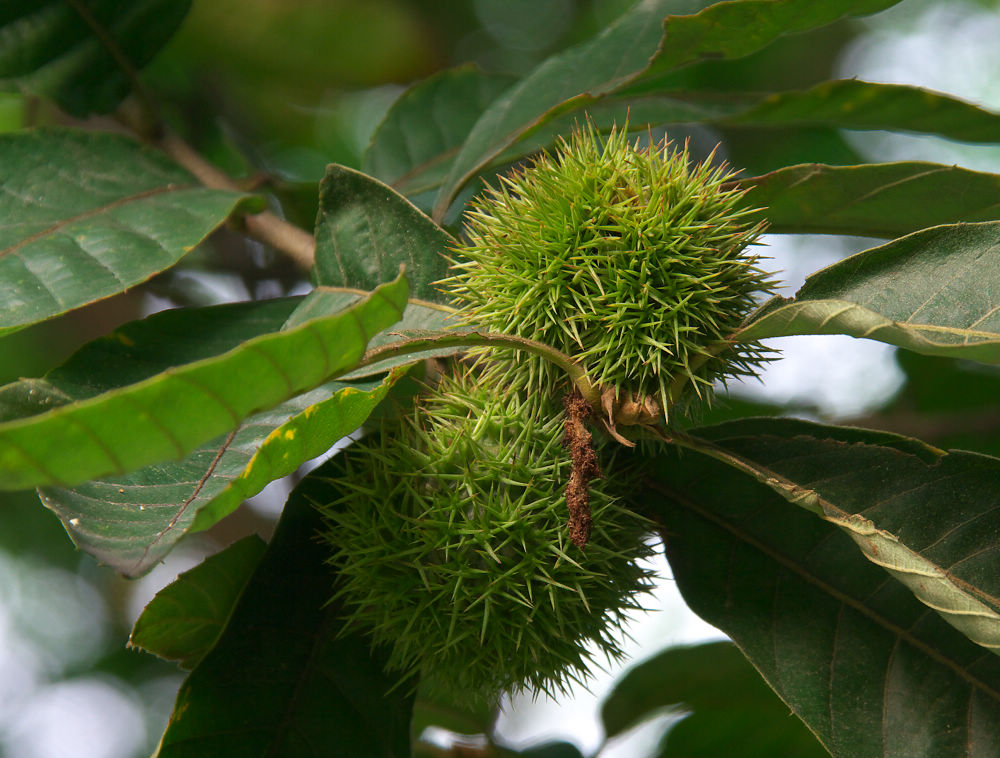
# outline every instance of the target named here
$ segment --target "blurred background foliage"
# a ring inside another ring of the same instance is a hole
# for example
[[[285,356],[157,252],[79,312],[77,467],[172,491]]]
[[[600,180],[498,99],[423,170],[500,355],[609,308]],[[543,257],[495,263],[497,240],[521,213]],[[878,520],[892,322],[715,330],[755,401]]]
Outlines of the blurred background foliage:
[[[597,32],[633,3],[628,0],[197,0],[181,31],[143,74],[173,127],[206,155],[235,176],[271,192],[274,209],[310,229],[316,212],[316,183],[331,161],[358,168],[369,136],[390,103],[410,83],[441,69],[471,61],[490,71],[522,75],[551,53]],[[209,532],[190,539],[165,564],[141,581],[127,582],[74,550],[54,516],[42,509],[33,493],[4,494],[0,517],[0,757],[125,758],[150,754],[164,725],[181,676],[173,666],[125,648],[132,621],[156,589],[218,547],[252,531],[268,535],[287,486],[278,483]],[[839,75],[940,87],[995,109],[1000,103],[996,67],[997,3],[907,0],[890,12],[789,37],[746,59],[697,65],[672,74],[663,82],[720,91],[757,91],[805,87]],[[908,354],[896,357],[881,345],[876,352],[853,351],[847,396],[871,389],[859,405],[827,400],[791,360],[790,379],[764,382],[780,388],[766,395],[746,390],[714,411],[719,419],[736,410],[830,418],[912,434],[932,443],[1000,454],[1000,374],[988,367]],[[0,339],[0,383],[44,373],[89,339],[164,307],[301,293],[309,288],[295,266],[253,242],[221,231],[189,257],[183,271],[168,272],[129,293]],[[888,142],[879,134],[848,134],[832,129],[691,128],[670,131],[704,154],[720,141],[727,160],[753,174],[795,162],[853,163],[868,160],[930,157],[952,163],[997,161],[997,154],[932,139]],[[775,243],[774,256],[791,280],[854,251],[839,242],[787,238]],[[7,95],[0,97],[0,131],[67,120],[38,102]],[[820,339],[799,365],[812,364],[839,343]],[[928,65],[944,48],[954,55],[950,74]],[[694,13],[709,2],[677,0],[676,13]],[[938,48],[921,57],[919,43]],[[531,703],[519,708],[531,723]],[[892,67],[904,57],[911,68]]]

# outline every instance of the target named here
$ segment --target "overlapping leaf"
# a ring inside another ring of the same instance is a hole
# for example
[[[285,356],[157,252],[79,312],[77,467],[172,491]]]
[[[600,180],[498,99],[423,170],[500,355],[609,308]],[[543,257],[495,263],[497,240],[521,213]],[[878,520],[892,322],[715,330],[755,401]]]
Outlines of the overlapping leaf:
[[[947,95],[912,86],[874,83],[850,79],[828,81],[804,91],[774,93],[749,108],[723,119],[724,124],[769,125],[822,124],[857,130],[885,130],[908,131],[933,134],[954,140],[976,143],[996,143],[999,139],[1000,115]]]
[[[30,93],[52,97],[64,109],[76,115],[113,110],[132,87],[125,66],[134,71],[149,62],[179,27],[191,4],[190,0],[136,0],[123,4],[114,0],[6,0],[0,18],[0,89],[17,88]]]
[[[638,4],[595,37],[550,58],[493,102],[476,123],[444,181],[434,209],[434,218],[443,218],[461,186],[516,141],[551,118],[609,94],[651,72],[659,72],[705,59],[741,57],[762,48],[782,35],[821,26],[850,15],[871,13],[895,4],[899,0],[840,0],[836,2],[815,3],[804,0],[748,0],[738,3],[717,3],[692,16],[668,16],[672,9],[670,0],[649,0]]]
[[[788,500],[836,525],[855,541],[865,556],[911,589],[917,597],[973,641],[1000,654],[1000,583],[996,573],[1000,552],[1000,459],[961,451],[946,452],[897,435],[840,427],[828,427],[790,419],[760,419],[733,422],[700,430],[696,436],[709,441],[732,462]]]
[[[430,302],[412,300],[407,303],[402,317],[392,329],[381,332],[373,337],[368,344],[369,351],[414,339],[422,339],[431,335],[441,336],[455,328],[454,309]],[[362,298],[362,294],[355,291],[324,287],[319,287],[310,293],[289,319],[285,327],[307,320],[317,314],[331,313],[354,304]],[[346,374],[342,378],[352,380],[370,376],[427,358],[452,354],[460,350],[462,346],[451,346],[436,348],[430,346],[426,352],[412,353],[368,363]]]
[[[401,264],[405,264],[413,297],[439,302],[443,296],[432,284],[447,275],[448,262],[445,256],[454,241],[451,236],[390,187],[371,177],[343,166],[330,165],[320,187],[319,212],[316,227],[316,255],[314,273],[317,284],[323,286],[371,289],[397,272]]]
[[[650,491],[639,499],[661,522],[668,556],[677,582],[690,607],[733,638],[767,680],[837,758],[928,758],[995,755],[1000,749],[1000,658],[975,644],[914,597],[908,588],[862,556],[856,545],[842,529],[788,503],[770,487],[703,455],[688,450],[681,459],[667,453],[658,461]],[[918,459],[918,444],[901,442],[896,445],[873,445],[877,453],[897,451]],[[809,470],[819,459],[809,456],[810,441],[805,439],[802,470]],[[910,511],[917,530],[932,528],[921,513]],[[951,552],[963,552],[970,543],[949,539]],[[878,481],[879,471],[868,468],[868,481]],[[963,532],[974,539],[974,525],[969,523]],[[840,475],[850,477],[841,458]],[[837,483],[838,477],[831,470],[826,477]]]
[[[365,154],[363,168],[366,173],[390,185],[399,192],[409,196],[437,187],[450,168],[451,162],[475,122],[488,105],[517,80],[509,75],[485,72],[473,66],[463,66],[441,72],[413,85],[396,100],[374,133]]]
[[[712,93],[677,90],[643,82],[584,105],[586,117],[603,131],[623,122],[627,114],[631,127],[640,129],[646,124],[698,123],[777,128],[826,126],[858,130],[890,130],[932,134],[960,141],[990,143],[1000,139],[1000,115],[951,96],[911,86],[865,82],[854,79],[828,81],[803,91],[784,91],[762,96],[739,93]],[[408,196],[440,186],[462,140],[456,135],[439,135],[436,126],[424,127],[461,106],[448,98],[464,98],[475,107],[495,94],[488,90],[489,77],[473,69],[457,69],[422,82],[401,97],[374,138],[366,170]],[[544,121],[491,162],[510,163],[537,149],[553,144],[558,136],[568,134],[585,116],[574,110]],[[856,198],[872,190],[853,187],[843,198]],[[892,215],[875,228],[900,228]],[[885,214],[870,213],[867,222],[876,225]],[[899,235],[929,225],[914,222]],[[770,176],[748,181],[752,185],[776,179]],[[824,220],[826,215],[812,211],[814,223]],[[913,216],[912,205],[901,204],[900,209]],[[958,217],[945,215],[939,223],[955,221]],[[399,135],[404,116],[408,130]],[[782,231],[783,221],[771,231]],[[806,202],[798,211],[811,210]],[[828,167],[810,166],[814,172]],[[939,181],[934,174],[925,181]]]
[[[738,183],[749,190],[745,200],[752,206],[765,209],[759,216],[768,220],[770,231],[780,233],[827,233],[892,238],[937,225],[1000,219],[1000,176],[957,167],[919,162],[835,166],[808,164],[787,167]]]
[[[146,572],[167,553],[185,532],[209,527],[273,480],[285,476],[360,426],[403,373],[399,370],[382,379],[362,383],[329,382],[246,419],[234,432],[204,443],[182,460],[161,463],[124,475],[86,483],[69,490],[52,487],[41,490],[43,502],[58,515],[76,545],[122,573],[132,576]],[[17,419],[132,385],[193,361],[216,357],[252,339],[330,315],[362,300],[362,296],[353,292],[319,306],[313,297],[166,311],[122,327],[110,335],[90,343],[43,380],[25,380],[0,388],[0,420]]]
[[[158,593],[142,612],[133,629],[129,644],[165,659],[177,661],[182,668],[191,669],[211,650],[228,621],[232,611],[266,548],[266,544],[255,534],[235,543],[186,572]]]
[[[140,576],[158,563],[187,532],[208,528],[237,508],[247,498],[259,493],[268,483],[294,472],[303,463],[325,452],[338,441],[358,428],[386,395],[401,374],[395,373],[381,380],[356,384],[329,382],[245,420],[235,431],[200,445],[183,460],[155,464],[124,475],[87,482],[72,489],[49,487],[39,490],[43,504],[59,516],[75,545],[126,576]]]
[[[712,642],[695,646],[669,648],[630,669],[615,685],[602,706],[601,714],[607,737],[612,738],[645,720],[668,709],[684,719],[671,727],[662,740],[656,755],[662,758],[708,758],[727,755],[743,758],[769,758],[783,756],[821,758],[829,755],[800,720],[789,715],[788,708],[767,686],[739,650],[729,642]]]
[[[742,340],[801,334],[845,334],[879,340],[927,354],[966,358],[986,363],[1000,363],[1000,283],[995,275],[1000,268],[1000,221],[939,226],[927,229],[860,253],[810,276],[793,299],[775,298],[751,318],[750,323],[735,336]]]
[[[143,281],[174,264],[221,224],[246,196],[233,192],[203,188],[188,174],[160,154],[122,136],[66,130],[40,130],[0,135],[0,164],[4,166],[3,191],[0,202],[0,333],[16,329],[120,292]]]
[[[269,408],[321,384],[335,374],[349,369],[363,354],[368,339],[400,318],[406,301],[406,281],[400,276],[394,283],[377,288],[367,299],[337,314],[317,318],[277,333],[258,336],[220,355],[193,361],[115,390],[0,424],[0,485],[8,489],[48,485],[69,486],[107,474],[128,472],[159,461],[185,458],[201,444],[236,427],[255,412]]]
[[[749,55],[765,47],[782,36],[804,32],[848,17],[875,13],[894,5],[900,0],[837,0],[833,2],[816,3],[805,0],[743,0],[739,2],[718,2],[695,14],[683,16],[672,16],[665,19],[663,41],[650,62],[648,73],[654,74],[705,60],[733,59]]]
[[[326,548],[314,537],[323,524],[311,503],[331,501],[336,495],[333,482],[324,478],[322,467],[300,484],[287,504],[268,550],[241,596],[215,648],[204,657],[180,689],[171,718],[156,755],[160,758],[213,755],[325,757],[334,754],[388,758],[409,758],[409,725],[411,702],[404,687],[388,692],[396,682],[383,673],[384,658],[370,652],[366,636],[343,630],[340,606],[328,602],[334,591],[335,577],[327,563]]]

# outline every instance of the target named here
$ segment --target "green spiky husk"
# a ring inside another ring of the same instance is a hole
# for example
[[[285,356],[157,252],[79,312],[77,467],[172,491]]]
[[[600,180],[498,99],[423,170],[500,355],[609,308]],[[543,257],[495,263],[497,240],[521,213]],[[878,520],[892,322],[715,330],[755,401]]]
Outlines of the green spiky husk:
[[[332,561],[343,579],[339,595],[355,622],[372,631],[373,643],[390,647],[389,668],[403,674],[418,673],[426,685],[454,695],[493,700],[501,691],[526,690],[561,692],[568,682],[584,678],[595,655],[618,658],[620,626],[627,611],[638,608],[636,596],[649,588],[651,573],[636,561],[651,553],[645,539],[651,524],[619,504],[610,490],[622,480],[594,480],[590,491],[594,528],[584,551],[569,542],[564,491],[572,463],[562,447],[562,416],[526,413],[523,402],[473,377],[447,379],[420,403],[418,410],[354,445],[340,456],[340,499],[321,508],[330,527],[323,536],[333,548]]]
[[[758,344],[730,345],[727,340],[773,283],[746,249],[761,235],[763,225],[747,220],[754,214],[741,203],[743,192],[722,186],[733,177],[709,161],[692,165],[686,149],[675,150],[667,143],[644,149],[630,143],[625,130],[614,131],[604,140],[591,128],[577,132],[552,155],[543,155],[531,166],[501,179],[499,187],[488,190],[466,217],[466,244],[456,249],[452,276],[441,283],[452,296],[466,324],[541,341],[577,358],[586,367],[590,381],[636,396],[656,397],[665,409],[685,397],[710,398],[713,381],[753,373],[765,354]],[[530,355],[498,351],[491,356],[492,372],[502,384],[551,398],[562,391],[565,380],[559,370]]]

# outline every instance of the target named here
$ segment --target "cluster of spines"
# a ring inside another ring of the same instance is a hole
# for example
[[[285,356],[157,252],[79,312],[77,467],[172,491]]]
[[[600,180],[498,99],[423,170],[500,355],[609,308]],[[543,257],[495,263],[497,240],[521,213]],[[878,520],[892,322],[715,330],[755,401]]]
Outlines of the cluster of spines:
[[[758,345],[730,345],[727,339],[773,284],[746,250],[761,234],[763,225],[750,221],[754,211],[742,205],[743,191],[724,186],[732,176],[710,161],[692,164],[686,148],[675,150],[666,142],[644,148],[630,142],[625,130],[614,131],[603,141],[592,127],[576,133],[552,155],[542,155],[531,167],[502,178],[499,186],[488,191],[467,218],[467,242],[457,249],[453,275],[443,283],[469,325],[535,339],[576,357],[587,368],[589,380],[637,396],[656,396],[664,409],[678,401],[679,388],[692,388],[697,395],[710,397],[713,380],[752,374],[765,355]],[[535,357],[510,353],[491,363],[504,382],[548,397],[558,392],[563,379],[558,370]]]
[[[404,673],[419,672],[422,678],[446,691],[488,699],[505,690],[529,689],[553,693],[586,676],[594,647],[610,659],[621,655],[617,639],[625,614],[638,607],[635,596],[648,587],[652,575],[637,561],[650,553],[644,541],[649,524],[623,506],[601,486],[591,489],[594,526],[584,555],[568,541],[564,489],[571,465],[561,447],[562,427],[558,413],[543,419],[527,410],[518,398],[502,397],[468,377],[444,381],[413,414],[341,454],[340,499],[322,508],[331,529],[325,538],[335,547],[331,560],[341,574],[340,596],[351,609],[351,619],[372,630],[373,642],[390,646],[389,668]]]

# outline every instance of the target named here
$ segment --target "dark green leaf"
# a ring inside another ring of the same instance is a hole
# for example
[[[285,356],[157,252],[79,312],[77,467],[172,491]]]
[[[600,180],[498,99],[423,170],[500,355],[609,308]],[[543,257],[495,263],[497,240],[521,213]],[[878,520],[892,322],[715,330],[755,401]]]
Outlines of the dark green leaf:
[[[771,685],[837,758],[940,758],[944,756],[991,756],[1000,752],[1000,658],[969,641],[879,567],[864,559],[846,533],[803,509],[792,506],[768,486],[690,450],[681,458],[665,453],[658,461],[650,491],[639,500],[659,519],[674,576],[688,604],[701,616],[731,636]]]
[[[831,127],[797,127],[752,128],[731,128],[727,130],[726,139],[727,151],[731,165],[742,169],[744,176],[762,175],[792,165],[817,162],[830,165],[845,166],[861,164],[866,161],[846,140],[842,131]]]
[[[171,718],[156,755],[160,758],[239,756],[243,758],[325,758],[331,755],[406,758],[411,754],[408,737],[411,703],[404,686],[388,694],[395,681],[381,672],[385,659],[369,651],[367,637],[343,630],[340,606],[328,602],[334,591],[335,577],[326,563],[326,547],[314,537],[323,524],[311,503],[328,501],[336,497],[335,484],[326,478],[322,467],[304,480],[289,499],[268,550],[242,595],[214,649],[205,656],[180,689]]]
[[[662,20],[669,12],[671,0],[652,0],[639,3],[595,37],[549,58],[524,79],[495,100],[479,118],[459,151],[439,193],[434,213],[436,219],[443,218],[460,188],[473,176],[515,142],[545,121],[559,113],[576,108],[621,86],[646,67],[662,36]]]
[[[583,106],[632,83],[641,76],[709,58],[732,58],[750,54],[785,34],[825,25],[847,16],[874,12],[895,4],[899,0],[843,0],[819,3],[802,0],[751,0],[717,3],[692,16],[668,16],[674,4],[669,0],[650,0],[638,3],[597,36],[549,58],[530,75],[504,93],[486,109],[467,138],[439,192],[433,217],[443,219],[460,187],[513,144],[555,116]]]
[[[735,93],[716,94],[675,90],[645,95],[642,84],[586,105],[586,117],[603,131],[623,122],[626,113],[632,128],[641,131],[648,125],[703,123],[725,126],[768,128],[769,142],[777,141],[771,129],[826,126],[858,130],[893,130],[940,135],[949,139],[984,143],[1000,141],[1000,115],[952,97],[911,86],[865,82],[852,79],[828,81],[804,91],[783,91],[764,96]],[[584,117],[573,111],[542,123],[530,136],[515,143],[494,162],[500,164],[513,162],[534,151],[553,144],[557,136],[568,134]],[[452,143],[433,154],[429,144],[426,165],[396,187],[407,195],[438,187],[455,152]],[[859,196],[855,186],[842,195],[846,201]],[[872,214],[869,223],[877,226],[886,214]],[[918,220],[902,233],[927,226]],[[895,217],[882,222],[881,228],[901,222]],[[761,180],[774,182],[773,176],[748,181],[752,185]],[[825,221],[823,213],[814,213],[815,220]],[[943,221],[961,220],[956,215]],[[805,201],[800,213],[810,206]],[[779,181],[778,188],[789,189]],[[784,230],[777,225],[771,231]],[[841,180],[851,175],[842,173]]]
[[[699,430],[695,436],[709,441],[735,463],[790,502],[808,510],[844,530],[871,561],[885,569],[974,642],[1000,653],[1000,583],[995,568],[1000,552],[1000,512],[994,507],[1000,496],[1000,459],[957,450],[948,453],[898,435],[841,427],[828,427],[790,419],[758,419],[733,422]]]
[[[756,313],[736,337],[739,341],[800,334],[845,334],[878,340],[930,355],[941,355],[965,358],[987,363],[1000,363],[1000,310],[995,303],[992,280],[1000,269],[1000,221],[935,227],[903,237],[885,245],[856,254],[809,277],[794,299],[775,298]]]
[[[684,16],[671,16],[665,20],[663,41],[650,62],[648,73],[654,74],[705,60],[722,60],[743,57],[761,49],[783,36],[808,31],[851,16],[871,14],[895,5],[900,0],[835,0],[818,3],[807,0],[743,0],[739,2],[718,2],[696,14]]]
[[[805,91],[775,93],[752,105],[721,120],[723,124],[763,126],[810,124],[860,130],[883,130],[915,132],[938,135],[949,139],[977,143],[993,143],[1000,140],[1000,115],[955,98],[928,90],[904,85],[873,83],[850,79],[825,82]]]
[[[670,648],[629,670],[615,685],[602,706],[602,718],[608,737],[614,737],[665,708],[688,714],[667,733],[658,755],[668,758],[710,758],[727,755],[743,758],[769,758],[787,756],[820,758],[828,754],[800,720],[789,714],[788,708],[765,683],[736,647],[728,642],[713,642],[697,646]]]
[[[399,319],[406,302],[406,280],[400,276],[394,283],[380,287],[370,297],[343,312],[312,320],[283,332],[256,337],[223,354],[175,367],[133,384],[82,400],[0,423],[0,487],[12,489],[49,485],[69,486],[110,473],[125,473],[159,461],[185,458],[206,441],[239,426],[244,419],[310,389],[349,369],[361,356],[370,337]]]
[[[986,221],[1000,218],[1000,176],[951,166],[917,162],[850,166],[832,166],[813,164],[793,166],[741,181],[740,185],[749,189],[746,199],[749,205],[765,209],[760,215],[769,221],[771,233],[825,233],[892,238],[932,226],[967,221]]]
[[[448,172],[452,161],[475,122],[488,105],[517,80],[513,76],[484,72],[473,66],[463,66],[438,73],[413,85],[396,100],[375,132],[364,157],[363,171],[390,185],[403,195],[412,195],[437,187]]]
[[[179,27],[191,4],[190,0],[132,0],[127,3],[111,0],[7,0],[0,11],[0,89],[17,88],[29,93],[52,97],[64,109],[76,115],[113,110],[129,91],[132,85],[119,57],[123,57],[133,71],[148,63]]]
[[[267,547],[258,536],[252,535],[233,544],[178,577],[175,581],[160,591],[146,607],[135,624],[128,644],[168,660],[177,661],[182,668],[191,669],[211,650],[226,624],[253,571]]]
[[[367,291],[397,273],[401,264],[405,264],[412,297],[441,302],[443,295],[432,284],[447,275],[448,262],[445,256],[455,240],[393,189],[371,177],[340,165],[330,165],[320,187],[320,202],[316,228],[316,260],[314,268],[316,283],[323,286],[356,288]]]
[[[239,193],[203,188],[188,174],[160,154],[124,137],[110,134],[48,129],[0,135],[0,163],[4,168],[0,216],[7,220],[0,231],[0,333],[27,325],[120,292],[171,266],[219,226],[246,196]]]

